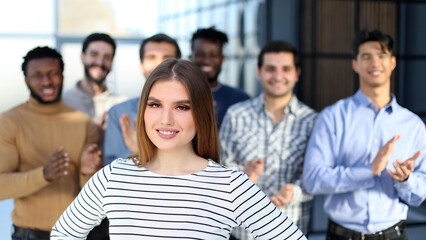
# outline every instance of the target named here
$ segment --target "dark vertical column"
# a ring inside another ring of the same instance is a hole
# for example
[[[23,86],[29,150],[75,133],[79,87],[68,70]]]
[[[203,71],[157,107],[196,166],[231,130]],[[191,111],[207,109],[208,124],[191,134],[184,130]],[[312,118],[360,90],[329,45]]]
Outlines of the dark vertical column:
[[[406,4],[399,0],[397,1],[396,14],[397,22],[395,38],[396,42],[397,49],[395,49],[395,53],[398,57],[397,58],[397,67],[394,74],[397,76],[397,81],[395,81],[395,90],[396,88],[395,94],[397,99],[399,100],[400,104],[405,105],[406,100],[404,94],[404,86],[403,82],[405,78],[405,59],[400,58],[399,56],[404,55],[406,46],[406,41],[405,39],[407,26],[406,15]]]
[[[360,28],[360,1],[355,0],[354,3],[354,31],[353,36],[358,33],[361,29]],[[354,71],[353,74],[353,79],[352,77],[353,89],[355,93],[359,88],[359,82],[358,73],[357,75]],[[355,55],[354,57],[356,57]]]
[[[311,99],[313,100],[312,107],[317,110],[319,106],[319,102],[317,98],[317,87],[316,82],[317,78],[316,67],[317,53],[316,49],[317,35],[317,25],[316,27],[317,16],[316,12],[317,8],[317,2],[316,0],[312,0],[311,11],[311,27],[312,31],[311,36],[312,36],[311,45],[311,60],[310,58],[311,68]]]

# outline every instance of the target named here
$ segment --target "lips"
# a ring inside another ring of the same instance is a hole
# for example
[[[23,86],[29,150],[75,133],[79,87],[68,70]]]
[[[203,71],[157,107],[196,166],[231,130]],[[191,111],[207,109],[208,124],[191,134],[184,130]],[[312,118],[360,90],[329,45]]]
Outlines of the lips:
[[[42,91],[40,92],[44,95],[48,95],[46,96],[52,95],[56,95],[56,89],[54,88],[44,88],[40,90]]]
[[[211,66],[202,66],[201,69],[203,72],[209,72],[213,71],[213,67]]]
[[[171,129],[156,129],[157,132],[160,137],[165,139],[169,139],[175,137],[179,132],[179,131]]]
[[[106,71],[105,68],[96,66],[97,67],[92,67],[91,66],[90,71],[92,74],[96,74],[98,75],[103,74],[101,75],[105,74]]]
[[[374,70],[376,71],[371,71],[368,73],[372,76],[378,76],[382,74],[382,71],[378,70]]]
[[[107,68],[103,65],[101,65],[93,64],[88,67],[91,69],[98,69],[103,71],[107,71]]]

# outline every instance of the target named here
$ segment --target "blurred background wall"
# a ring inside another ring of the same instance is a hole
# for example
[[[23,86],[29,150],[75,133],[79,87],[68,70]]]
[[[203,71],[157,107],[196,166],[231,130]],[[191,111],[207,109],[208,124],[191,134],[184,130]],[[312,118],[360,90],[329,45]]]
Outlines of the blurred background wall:
[[[300,99],[318,111],[340,99],[352,95],[359,87],[358,79],[351,67],[352,56],[350,42],[354,34],[364,28],[379,28],[392,36],[396,42],[397,67],[392,77],[392,89],[400,103],[426,120],[426,1],[418,0],[380,0],[234,0],[37,0],[0,1],[0,113],[27,100],[29,95],[21,70],[22,57],[32,48],[45,45],[56,48],[62,53],[65,63],[64,91],[70,88],[83,76],[83,68],[80,61],[81,43],[88,34],[95,32],[105,32],[115,38],[118,44],[113,69],[106,81],[111,91],[131,97],[139,96],[144,80],[139,70],[139,46],[143,39],[159,32],[165,33],[177,39],[184,58],[189,59],[191,34],[198,28],[214,26],[227,34],[230,40],[223,51],[226,57],[219,80],[229,85],[242,88],[252,96],[256,96],[261,90],[255,75],[257,56],[261,47],[269,40],[282,40],[290,42],[300,50],[302,59],[302,76],[294,91]],[[426,232],[426,206],[424,202],[420,208],[410,208],[408,220],[410,239],[422,239],[420,232]],[[314,203],[311,239],[323,239],[327,221],[322,209],[323,196],[318,196]],[[13,204],[11,200],[0,201],[0,239],[8,239],[10,235],[10,214]]]

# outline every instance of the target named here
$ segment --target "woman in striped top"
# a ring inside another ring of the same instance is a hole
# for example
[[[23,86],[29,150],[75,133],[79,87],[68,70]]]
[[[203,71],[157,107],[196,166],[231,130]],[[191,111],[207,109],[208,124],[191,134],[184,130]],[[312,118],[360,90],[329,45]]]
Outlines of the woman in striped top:
[[[208,83],[200,69],[192,63],[185,60],[169,59],[160,64],[150,75],[143,88],[138,111],[137,134],[139,153],[128,159],[118,159],[95,174],[88,182],[74,201],[65,211],[52,229],[51,239],[85,239],[92,228],[100,223],[103,218],[108,217],[110,224],[110,239],[198,239],[202,240],[215,239],[228,239],[233,227],[244,226],[258,239],[306,239],[301,231],[282,213],[274,206],[266,196],[244,173],[219,165],[219,151],[212,96]]]

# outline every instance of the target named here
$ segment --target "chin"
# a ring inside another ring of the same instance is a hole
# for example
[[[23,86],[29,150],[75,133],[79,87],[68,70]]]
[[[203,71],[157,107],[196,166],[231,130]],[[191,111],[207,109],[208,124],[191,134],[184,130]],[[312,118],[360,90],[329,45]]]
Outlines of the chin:
[[[157,146],[157,150],[162,151],[168,152],[169,151],[174,151],[178,149],[177,147],[171,146]]]

